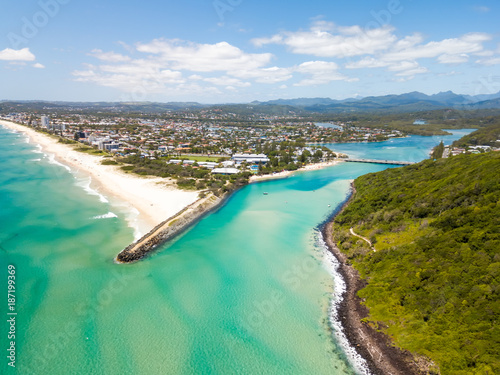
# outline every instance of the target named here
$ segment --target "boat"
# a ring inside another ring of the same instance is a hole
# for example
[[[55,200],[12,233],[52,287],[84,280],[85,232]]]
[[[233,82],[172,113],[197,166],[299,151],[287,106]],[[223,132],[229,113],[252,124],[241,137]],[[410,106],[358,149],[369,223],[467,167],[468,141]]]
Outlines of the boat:
[[[268,195],[268,192],[263,192],[263,195]]]

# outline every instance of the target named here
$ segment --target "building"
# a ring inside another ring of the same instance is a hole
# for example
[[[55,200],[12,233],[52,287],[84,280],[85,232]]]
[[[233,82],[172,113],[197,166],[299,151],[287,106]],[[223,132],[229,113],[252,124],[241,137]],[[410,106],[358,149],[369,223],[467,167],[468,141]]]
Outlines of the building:
[[[113,141],[111,142],[105,142],[103,145],[103,149],[108,151],[110,152],[114,152],[118,151],[118,150],[121,146],[122,145]]]
[[[211,173],[216,174],[228,175],[237,174],[240,172],[238,169],[234,168],[214,168]]]
[[[49,129],[50,123],[50,121],[48,117],[46,116],[41,116],[41,126],[45,127],[45,128]]]
[[[269,158],[264,154],[234,154],[232,158],[236,163],[240,163],[244,162],[257,164],[260,163],[266,164],[265,163],[269,162]]]

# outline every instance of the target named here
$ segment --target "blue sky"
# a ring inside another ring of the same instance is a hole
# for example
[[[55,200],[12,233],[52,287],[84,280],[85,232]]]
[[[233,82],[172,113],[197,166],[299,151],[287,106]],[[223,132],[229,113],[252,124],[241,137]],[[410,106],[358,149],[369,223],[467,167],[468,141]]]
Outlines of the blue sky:
[[[86,101],[196,101],[204,103],[244,102],[281,98],[318,97],[343,98],[419,91],[429,94],[450,90],[464,95],[490,94],[500,91],[500,4],[499,0],[468,1],[386,0],[336,1],[208,0],[161,1],[153,0],[4,0],[0,6],[0,99]]]

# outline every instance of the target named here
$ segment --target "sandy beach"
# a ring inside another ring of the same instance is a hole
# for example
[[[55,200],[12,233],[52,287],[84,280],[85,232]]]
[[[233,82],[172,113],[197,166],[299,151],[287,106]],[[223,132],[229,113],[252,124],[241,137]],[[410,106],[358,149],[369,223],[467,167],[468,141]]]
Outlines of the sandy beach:
[[[91,177],[91,187],[111,200],[126,206],[139,212],[137,217],[140,235],[145,234],[157,225],[194,202],[198,199],[198,192],[180,190],[172,186],[167,186],[165,178],[141,177],[123,172],[116,166],[101,164],[103,157],[91,155],[75,151],[71,145],[60,143],[56,139],[38,132],[28,127],[3,120],[0,120],[0,124],[10,129],[24,133],[29,137],[30,143],[41,145],[43,153],[53,154],[56,160]]]
[[[293,174],[297,172],[306,171],[316,170],[321,169],[335,165],[343,161],[341,159],[337,159],[332,161],[310,164],[305,166],[295,171],[284,171],[271,174],[255,176],[250,176],[249,182],[252,183],[267,180],[279,179],[286,178]]]

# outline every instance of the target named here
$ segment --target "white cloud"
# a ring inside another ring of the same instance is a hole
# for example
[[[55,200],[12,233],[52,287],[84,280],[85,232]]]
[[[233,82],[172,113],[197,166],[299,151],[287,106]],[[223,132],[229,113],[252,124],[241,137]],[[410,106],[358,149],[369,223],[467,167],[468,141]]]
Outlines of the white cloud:
[[[165,85],[177,84],[181,84],[185,82],[181,72],[161,68],[161,65],[151,61],[143,60],[137,60],[122,64],[97,66],[87,65],[87,70],[79,71],[72,72],[77,81],[86,82],[92,82],[104,86],[116,88],[126,91],[143,90],[153,93],[161,92],[165,87]]]
[[[170,65],[173,69],[180,70],[187,70],[199,72],[206,72],[236,70],[255,69],[262,67],[268,64],[273,56],[269,53],[253,54],[246,53],[237,47],[233,46],[226,42],[221,42],[214,44],[202,44],[190,43],[177,40],[172,40],[156,39],[149,43],[143,44],[138,44],[137,49],[140,52],[158,55],[160,60]]]
[[[446,64],[459,64],[467,62],[469,59],[469,55],[465,54],[458,54],[454,55],[445,54],[438,56],[438,62]]]
[[[130,57],[126,56],[113,52],[103,52],[102,50],[98,49],[93,49],[89,55],[95,57],[100,60],[110,62],[121,62],[130,61]]]
[[[0,52],[0,60],[11,61],[34,61],[35,59],[35,55],[30,52],[29,48],[24,48],[19,50],[9,49],[11,48],[7,48],[1,51]]]
[[[485,50],[483,51],[474,53],[475,56],[489,57],[494,55],[495,53],[494,51],[490,50]]]
[[[272,57],[271,53],[251,54],[247,53],[236,47],[224,42],[213,44],[199,44],[176,40],[156,39],[148,43],[139,43],[130,54],[140,54],[139,59],[113,52],[105,52],[99,49],[92,50],[90,55],[100,60],[101,64],[90,65],[86,64],[84,69],[72,72],[77,81],[94,83],[103,86],[116,88],[125,92],[141,91],[152,94],[161,93],[167,89],[169,93],[176,92],[185,92],[202,91],[208,95],[221,92],[210,84],[232,90],[239,87],[251,87],[250,79],[260,82],[280,82],[291,78],[290,72],[286,69],[275,67],[266,67]],[[223,73],[218,76],[207,76],[207,73],[219,73]],[[183,72],[190,72],[186,79]]]
[[[476,63],[483,65],[490,66],[496,65],[500,65],[500,56],[496,57],[494,57],[486,59],[482,59],[476,60]]]
[[[312,25],[310,29],[312,31],[334,31],[335,29],[335,24],[332,22],[321,20],[316,20]]]
[[[408,77],[408,80],[412,78],[417,74],[427,73],[428,69],[420,66],[417,62],[413,61],[403,61],[392,65],[388,66],[388,71],[395,72],[395,76],[402,77]]]
[[[394,27],[385,26],[375,29],[363,29],[359,26],[341,27],[336,27],[332,24],[323,21],[315,22],[309,31],[284,32],[273,36],[269,38],[259,38],[252,40],[253,44],[258,47],[268,44],[285,44],[293,53],[310,55],[322,57],[333,57],[342,58],[376,53],[387,49],[395,43],[397,39],[393,33]]]
[[[215,77],[205,78],[204,81],[220,86],[245,87],[251,86],[251,83],[247,82],[244,82],[238,79],[225,76],[221,76],[223,77]]]
[[[255,79],[256,82],[261,83],[266,83],[271,84],[288,80],[292,78],[293,74],[292,75],[293,69],[289,68],[281,68],[274,66],[276,67],[265,68],[253,70],[240,70],[229,72],[230,75],[240,78],[245,79]]]
[[[194,75],[190,75],[188,78],[188,79],[196,81],[202,80],[203,78],[202,76],[197,74],[192,74]]]
[[[344,64],[344,68],[351,69],[362,69],[383,68],[399,77],[413,77],[417,74],[429,73],[429,67],[420,66],[418,60],[423,59],[433,59],[428,63],[449,64],[462,64],[468,62],[471,56],[493,56],[493,52],[484,49],[484,44],[493,38],[490,34],[477,32],[465,34],[458,37],[425,42],[422,34],[416,33],[401,37],[395,36],[395,29],[388,25],[373,29],[366,30],[357,25],[349,26],[340,26],[321,20],[313,23],[309,30],[284,31],[269,37],[260,38],[252,40],[254,46],[261,47],[270,44],[284,45],[293,53],[340,59],[350,59]],[[478,64],[493,65],[498,62],[495,58],[477,60]],[[333,77],[337,78],[343,75],[337,72]],[[313,81],[321,81],[319,74]],[[323,79],[328,82],[328,77]]]
[[[34,66],[32,67],[40,69],[44,69],[46,67],[42,64],[40,63],[36,63],[32,65]]]
[[[278,44],[282,43],[283,39],[282,35],[277,34],[273,36],[268,38],[266,37],[260,38],[256,38],[252,39],[252,43],[257,47],[261,47],[267,44]]]
[[[422,35],[418,33],[414,33],[414,34],[405,37],[397,41],[392,48],[393,50],[398,51],[399,51],[412,48],[417,45],[423,42],[423,37]]]
[[[9,61],[8,65],[9,64],[11,66],[25,66],[28,64],[24,61]]]
[[[89,54],[99,60],[97,64],[89,65],[73,73],[76,80],[111,87],[130,92],[140,90],[150,93],[203,93],[207,96],[219,94],[223,91],[239,91],[256,83],[280,86],[312,86],[328,84],[334,81],[354,82],[359,79],[342,74],[344,69],[366,69],[382,68],[397,81],[406,81],[418,75],[432,72],[433,64],[462,64],[475,59],[477,64],[488,65],[500,64],[496,48],[485,49],[484,45],[493,38],[487,33],[471,33],[447,39],[426,41],[421,33],[397,36],[395,28],[388,25],[373,29],[364,29],[357,25],[341,26],[322,20],[316,20],[308,30],[286,31],[267,37],[253,39],[252,43],[257,47],[264,47],[268,45],[283,45],[294,54],[315,56],[315,58],[306,57],[293,66],[280,66],[275,63],[276,56],[270,53],[250,53],[226,42],[204,44],[174,39],[157,39],[132,46],[119,42],[123,48],[124,54],[94,48]],[[294,79],[293,83],[281,84]]]
[[[433,41],[426,44],[416,45],[387,53],[383,56],[384,60],[392,61],[411,60],[426,58],[434,58],[443,55],[455,56],[463,54],[480,52],[484,49],[482,43],[491,39],[490,35],[483,33],[470,33],[457,38],[445,39],[441,41]]]
[[[419,65],[417,61],[388,61],[380,60],[370,57],[368,57],[353,63],[346,64],[346,68],[350,69],[371,68],[380,68],[385,67],[390,72],[394,72],[395,75],[400,77],[402,76],[409,77],[413,78],[416,74],[420,74],[427,73],[428,69]]]
[[[386,67],[392,64],[390,62],[384,61],[371,57],[366,57],[362,59],[355,62],[351,62],[346,64],[345,67],[349,69],[370,68],[375,68]]]
[[[334,62],[318,61],[311,61],[300,64],[294,71],[305,74],[310,76],[293,85],[296,86],[311,86],[325,84],[329,83],[332,81],[354,81],[358,79],[350,78],[338,72],[338,66]]]
[[[442,73],[438,73],[437,76],[452,76],[464,74],[461,72],[454,71],[450,71],[448,72]]]

